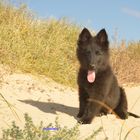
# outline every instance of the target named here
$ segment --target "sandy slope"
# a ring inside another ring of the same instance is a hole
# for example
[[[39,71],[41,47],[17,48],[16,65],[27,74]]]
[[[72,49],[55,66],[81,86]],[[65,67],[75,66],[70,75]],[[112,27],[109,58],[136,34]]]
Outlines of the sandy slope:
[[[19,116],[20,120],[15,116],[7,106],[7,104],[0,99],[0,127],[3,128],[7,127],[13,119],[22,127],[24,123],[23,118],[25,111],[34,119],[32,120],[38,123],[42,121],[46,124],[53,122],[58,115],[59,121],[63,127],[65,125],[69,127],[74,126],[77,121],[76,115],[78,112],[78,101],[77,90],[69,88],[56,83],[53,81],[44,77],[37,78],[37,77],[28,74],[16,73],[11,73],[6,67],[0,66],[0,77],[1,83],[0,88],[0,92],[8,101],[8,102],[14,106],[14,109]],[[109,140],[119,140],[120,133],[122,125],[124,121],[118,119],[113,115],[106,115],[108,116],[97,117],[93,120],[92,124],[88,125],[81,125],[80,130],[81,134],[79,139],[83,139],[89,135],[93,130],[97,130],[102,125],[105,131],[100,133],[96,138],[97,140],[101,140],[105,138],[105,134]],[[139,86],[131,88],[125,88],[127,93],[129,105],[129,111],[140,95],[140,87]],[[136,126],[140,126],[140,119],[136,119],[130,116],[125,122],[122,132],[122,140],[126,133],[132,128]],[[140,127],[134,129],[131,133],[128,138],[130,140],[140,140]],[[140,115],[140,101],[139,99],[131,110],[133,112]]]

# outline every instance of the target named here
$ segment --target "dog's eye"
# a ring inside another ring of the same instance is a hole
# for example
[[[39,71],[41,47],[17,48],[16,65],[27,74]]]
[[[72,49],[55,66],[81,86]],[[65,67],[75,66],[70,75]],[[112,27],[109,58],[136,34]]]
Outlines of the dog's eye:
[[[91,54],[90,53],[90,51],[86,50],[85,53],[87,55]]]
[[[90,55],[90,51],[86,51],[87,56],[89,53]]]
[[[100,51],[96,51],[95,54],[97,55],[101,55],[101,52]]]

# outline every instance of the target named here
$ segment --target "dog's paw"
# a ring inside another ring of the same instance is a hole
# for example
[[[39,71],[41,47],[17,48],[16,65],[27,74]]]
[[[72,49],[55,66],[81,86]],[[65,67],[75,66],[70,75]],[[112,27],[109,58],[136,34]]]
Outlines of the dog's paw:
[[[124,112],[119,112],[119,115],[118,113],[119,118],[124,120],[127,119],[128,119],[128,114]]]
[[[78,122],[78,123],[83,124],[90,124],[92,120],[93,119],[87,118],[81,118]]]

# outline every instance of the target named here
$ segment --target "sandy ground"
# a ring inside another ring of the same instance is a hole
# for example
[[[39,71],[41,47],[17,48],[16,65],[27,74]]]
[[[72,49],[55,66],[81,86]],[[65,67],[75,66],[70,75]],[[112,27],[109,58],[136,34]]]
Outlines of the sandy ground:
[[[15,73],[10,72],[10,70],[6,67],[0,66],[0,92],[7,100],[11,104],[21,120],[17,118],[7,106],[7,104],[0,98],[0,136],[1,134],[1,128],[7,128],[11,123],[14,119],[18,125],[23,126],[24,124],[24,113],[28,113],[32,117],[34,122],[38,124],[42,120],[46,125],[51,122],[53,123],[57,115],[59,117],[59,121],[62,126],[66,126],[71,127],[75,125],[78,119],[76,117],[78,110],[78,104],[79,106],[77,90],[66,87],[59,84],[49,79],[42,76],[38,77],[33,76],[29,74],[23,74],[19,72]],[[125,121],[118,119],[113,115],[106,115],[108,116],[96,117],[92,122],[92,124],[84,125],[80,125],[80,140],[85,138],[95,130],[97,130],[101,125],[105,129],[96,136],[96,140],[103,140],[106,136],[110,140],[118,140],[123,140],[126,133],[134,127],[136,127],[128,136],[127,140],[140,140],[140,119],[135,119],[137,118],[130,117]],[[140,99],[138,100],[140,97],[140,86],[133,87],[125,87],[128,99],[129,107],[129,111],[140,115]],[[124,124],[122,131],[121,130],[122,124]],[[120,137],[121,132],[121,138]]]

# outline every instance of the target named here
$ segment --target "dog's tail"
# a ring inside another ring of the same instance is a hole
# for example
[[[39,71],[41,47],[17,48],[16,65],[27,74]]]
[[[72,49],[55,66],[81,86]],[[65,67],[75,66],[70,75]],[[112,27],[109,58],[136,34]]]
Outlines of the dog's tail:
[[[135,118],[140,118],[140,116],[137,115],[133,113],[129,112],[127,112],[128,114],[128,116],[133,116]]]

